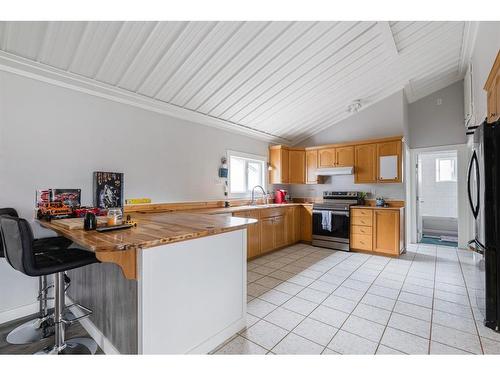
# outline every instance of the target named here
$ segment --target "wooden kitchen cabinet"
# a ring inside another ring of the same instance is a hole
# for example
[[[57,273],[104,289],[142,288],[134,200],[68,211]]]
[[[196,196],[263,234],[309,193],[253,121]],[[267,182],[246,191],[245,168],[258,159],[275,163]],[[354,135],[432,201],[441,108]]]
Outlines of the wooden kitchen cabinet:
[[[283,216],[278,216],[274,217],[274,226],[273,230],[274,230],[275,241],[274,246],[275,248],[279,248],[284,246],[287,244],[286,239],[285,217]]]
[[[344,147],[339,147],[335,149],[335,166],[338,167],[350,167],[354,166],[354,146],[348,146]]]
[[[306,166],[305,155],[305,150],[289,150],[289,171],[288,175],[289,183],[301,184],[305,183],[306,177],[305,164]]]
[[[377,181],[380,183],[398,183],[402,182],[402,141],[391,141],[389,142],[377,143],[377,164],[376,168],[377,172]]]
[[[309,243],[312,242],[312,206],[302,206],[301,209],[301,240]]]
[[[355,175],[354,178],[355,183],[377,183],[377,172],[376,168],[377,152],[377,144],[364,144],[362,145],[356,145],[354,148],[355,155],[354,172]]]
[[[404,220],[403,209],[379,209],[373,208],[351,207],[351,228],[350,246],[352,250],[371,251],[378,253],[398,256],[404,247]]]
[[[400,219],[400,212],[397,210],[374,210],[373,219],[373,252],[382,253],[392,255],[399,255],[401,250],[401,241],[400,234],[401,230]]]
[[[261,241],[260,239],[261,245],[261,254],[264,254],[268,252],[273,250],[275,247],[274,224],[274,220],[273,216],[268,218],[262,218],[261,221]]]
[[[272,169],[269,172],[269,184],[278,184],[289,183],[289,149],[283,146],[271,146],[269,150],[269,162]]]
[[[500,50],[497,54],[496,59],[490,72],[484,87],[487,93],[487,122],[491,123],[499,119],[500,119]]]
[[[261,226],[260,219],[259,210],[253,210],[251,211],[237,212],[233,213],[233,216],[247,218],[251,218],[259,220],[257,223],[248,225],[247,230],[247,260],[259,256],[261,253]]]
[[[336,156],[335,149],[336,148],[325,148],[327,149],[322,149],[318,150],[318,168],[330,168],[334,166],[336,161],[335,156]]]
[[[318,177],[316,173],[316,172],[318,168],[318,150],[310,150],[306,151],[306,184],[316,184],[318,181]]]

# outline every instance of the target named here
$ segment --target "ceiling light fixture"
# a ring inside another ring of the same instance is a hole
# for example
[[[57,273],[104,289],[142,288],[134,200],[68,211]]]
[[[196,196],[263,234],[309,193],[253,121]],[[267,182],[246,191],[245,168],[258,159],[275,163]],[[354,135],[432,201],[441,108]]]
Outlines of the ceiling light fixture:
[[[354,100],[349,106],[348,104],[347,111],[350,113],[354,113],[358,112],[361,108],[362,106],[361,101],[360,99],[356,99],[358,100]]]

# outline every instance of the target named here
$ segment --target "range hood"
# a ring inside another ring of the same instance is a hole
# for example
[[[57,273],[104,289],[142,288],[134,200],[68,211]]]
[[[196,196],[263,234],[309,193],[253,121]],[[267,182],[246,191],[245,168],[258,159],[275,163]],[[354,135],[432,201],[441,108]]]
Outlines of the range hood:
[[[354,167],[350,166],[352,167],[340,167],[324,168],[320,168],[316,170],[316,175],[320,176],[324,176],[345,175],[352,175],[353,173]]]

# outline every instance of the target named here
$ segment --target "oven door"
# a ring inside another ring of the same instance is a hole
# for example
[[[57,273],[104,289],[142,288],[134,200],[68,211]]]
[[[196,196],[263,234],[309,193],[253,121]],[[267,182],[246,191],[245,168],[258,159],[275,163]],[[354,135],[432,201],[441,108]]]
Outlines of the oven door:
[[[313,209],[312,232],[314,238],[327,240],[329,239],[349,243],[349,238],[350,226],[349,211],[339,211],[325,210]],[[323,212],[331,212],[331,228],[323,227]]]

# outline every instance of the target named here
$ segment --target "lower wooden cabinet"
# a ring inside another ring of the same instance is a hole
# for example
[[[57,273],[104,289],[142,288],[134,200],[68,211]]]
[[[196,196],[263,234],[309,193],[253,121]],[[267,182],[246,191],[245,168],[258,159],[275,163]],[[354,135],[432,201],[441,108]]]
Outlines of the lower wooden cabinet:
[[[311,231],[312,219],[312,207],[307,208],[298,205],[296,206],[291,206],[256,209],[248,211],[235,212],[232,216],[258,219],[257,223],[248,226],[247,231],[247,259],[254,258],[279,248],[299,242],[304,239],[304,233],[303,228],[306,227]],[[309,239],[303,241],[311,241],[309,232]]]
[[[376,253],[391,255],[399,255],[404,247],[404,224],[403,209],[375,209],[351,208],[351,229],[350,246],[352,250],[372,251]]]
[[[261,254],[263,254],[273,250],[275,247],[274,223],[274,217],[267,218],[262,218],[260,222],[261,224]]]
[[[401,250],[400,219],[400,215],[399,211],[393,210],[375,210],[373,218],[373,252],[384,253],[392,255],[399,255]]]
[[[302,206],[301,209],[301,240],[307,242],[312,242],[312,206]]]

